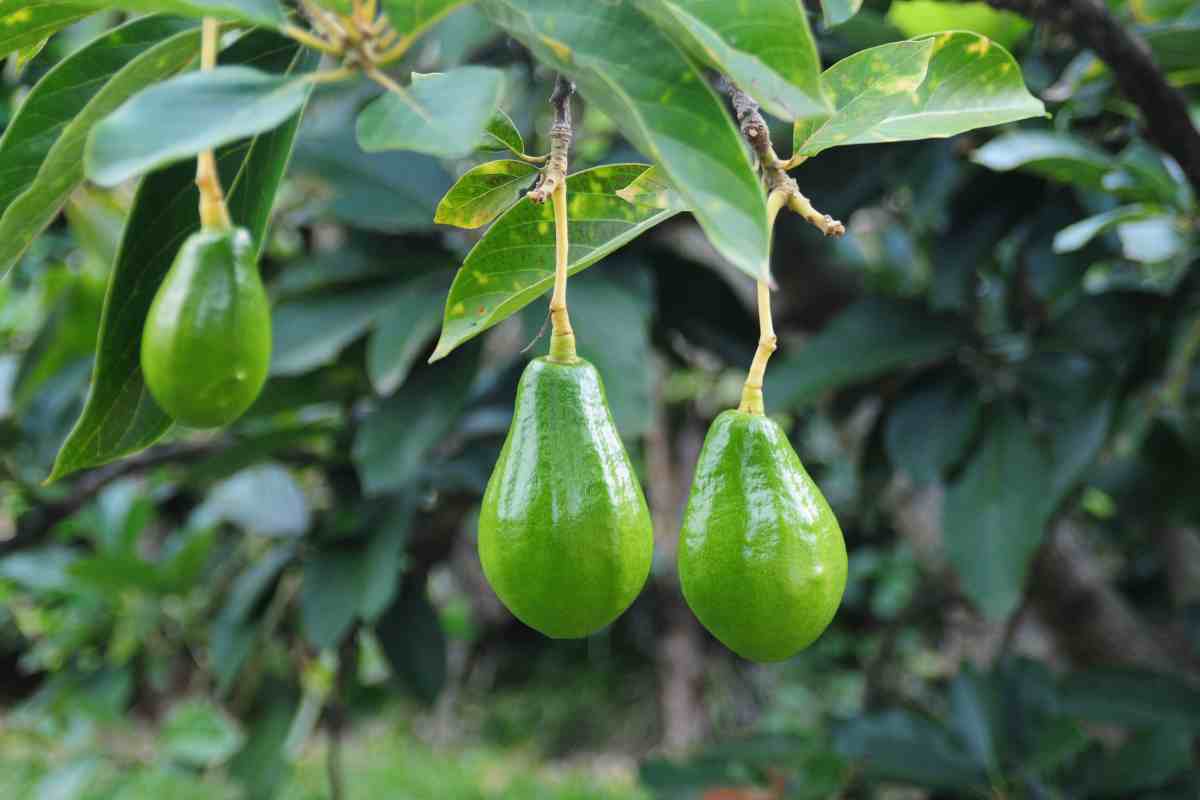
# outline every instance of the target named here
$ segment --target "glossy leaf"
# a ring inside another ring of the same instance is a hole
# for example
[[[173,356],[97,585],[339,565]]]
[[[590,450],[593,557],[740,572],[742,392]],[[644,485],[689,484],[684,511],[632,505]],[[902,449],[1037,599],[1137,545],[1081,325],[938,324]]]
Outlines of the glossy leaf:
[[[105,32],[55,65],[30,91],[5,129],[4,138],[0,138],[0,213],[35,180],[38,169],[64,129],[114,74],[148,48],[168,37],[190,28],[195,23],[160,17],[145,17]]]
[[[198,203],[193,164],[180,164],[146,177],[138,188],[106,296],[92,386],[83,412],[60,451],[49,479],[54,480],[80,469],[99,465],[144,448],[159,439],[171,425],[171,420],[154,402],[144,384],[140,367],[140,340],[146,312],[182,241],[199,228]],[[298,114],[290,123],[253,140],[229,146],[218,153],[218,164],[233,219],[252,233],[261,251],[275,195],[289,159],[299,120]],[[227,63],[251,63],[261,68],[288,69],[305,56],[275,34],[257,31],[242,38],[222,56]]]
[[[452,286],[447,301],[441,337],[431,360],[439,360],[461,345],[522,308],[552,287],[554,270],[553,204],[536,205],[524,198],[498,219],[469,253]],[[680,205],[665,208],[626,200],[616,195],[649,169],[643,164],[600,166],[568,177],[570,255],[569,270],[572,274],[581,271],[650,228],[682,210]]]
[[[770,237],[767,228],[765,194],[739,134],[721,100],[708,85],[704,71],[643,16],[634,2],[600,3],[589,0],[484,0],[481,7],[490,17],[533,51],[539,60],[571,77],[586,100],[612,119],[635,146],[664,170],[718,251],[733,264],[755,278],[767,275]]]
[[[821,0],[821,5],[824,12],[824,23],[826,27],[836,26],[848,20],[858,12],[863,4],[863,0]]]
[[[539,170],[531,164],[513,160],[499,160],[482,164],[471,169],[458,180],[438,205],[434,221],[467,229],[478,228],[491,222],[500,214],[514,204],[531,184]]]
[[[770,407],[782,409],[815,399],[822,393],[872,379],[896,370],[947,357],[960,343],[960,333],[950,319],[931,315],[915,304],[875,297],[871,297],[858,302],[840,314],[796,353],[787,353],[772,364],[766,375],[765,399]]]
[[[94,10],[115,9],[143,13],[161,12],[196,17],[210,16],[215,18],[269,27],[280,27],[285,21],[284,11],[277,0],[70,0],[73,4],[90,7]]]
[[[502,110],[497,110],[487,125],[481,149],[490,150],[502,150],[506,149],[517,155],[524,154],[524,140],[512,119]]]
[[[451,277],[444,273],[436,273],[424,278],[419,278],[406,284],[405,291],[376,318],[375,331],[367,345],[367,372],[375,391],[381,395],[389,395],[402,385],[424,349],[437,332],[441,319],[441,303],[446,294]]]
[[[295,77],[267,73],[246,66],[223,66],[210,71],[185,74],[156,85],[136,95],[92,129],[86,152],[87,177],[101,185],[110,186],[217,147],[271,130],[295,115],[306,101],[312,85]]]
[[[1146,219],[1162,213],[1161,209],[1153,206],[1139,204],[1119,208],[1086,218],[1063,229],[1054,238],[1053,246],[1055,253],[1069,253],[1082,249],[1098,236],[1109,230],[1127,222]]]
[[[63,2],[59,0],[0,0],[0,58],[19,50],[36,45],[57,31],[94,13],[96,9],[82,2]]]
[[[1006,48],[1011,48],[1031,30],[1033,24],[1016,13],[996,10],[981,1],[960,3],[943,0],[895,0],[888,9],[887,20],[910,38],[951,30],[967,31],[985,36]]]
[[[406,381],[393,396],[380,402],[364,420],[357,433],[352,454],[366,493],[375,494],[404,488],[419,477],[427,461],[427,455],[449,431],[465,407],[469,390],[475,376],[478,353],[477,348],[471,348],[456,360],[419,370]]]
[[[948,489],[943,515],[947,556],[961,578],[962,589],[989,618],[998,619],[1012,612],[1019,602],[1031,560],[1043,538],[1044,528],[1053,510],[1046,491],[1051,482],[1050,464],[1025,422],[1010,408],[992,416],[983,444],[967,466],[961,479]]]
[[[324,97],[302,131],[297,145],[294,172],[305,181],[315,185],[326,201],[326,209],[337,219],[356,228],[392,233],[426,229],[439,199],[451,185],[452,178],[435,158],[412,152],[395,151],[374,154],[364,153],[355,139],[353,120],[357,112],[354,92],[338,99],[333,109]]]
[[[407,40],[411,42],[429,27],[466,2],[468,0],[381,0],[382,9],[396,30]]]
[[[797,123],[794,132],[795,152],[809,157],[835,146],[949,137],[977,128],[1045,115],[1044,105],[1026,90],[1018,65],[1007,51],[984,37],[967,32],[955,32],[884,45],[866,50],[840,61],[825,72],[822,79],[836,109],[830,117]]]
[[[412,81],[403,94],[388,92],[368,104],[358,119],[356,128],[359,145],[369,153],[391,150],[408,150],[446,158],[464,157],[476,149],[495,113],[504,89],[504,73],[487,67],[467,66],[446,73],[425,75],[414,73]]]
[[[652,0],[639,6],[695,56],[730,78],[771,113],[783,119],[790,120],[829,113],[829,104],[823,94],[820,59],[803,4],[797,0],[762,0],[753,4],[732,3],[727,0]]]
[[[391,304],[405,295],[405,288],[402,284],[383,287],[373,286],[338,292],[322,292],[284,300],[274,309],[271,375],[298,375],[332,362],[346,346],[363,335],[371,326],[377,317],[387,311]]]
[[[1022,131],[999,136],[977,150],[972,157],[973,161],[995,171],[1022,170],[1058,181],[1077,184],[1089,188],[1100,188],[1103,177],[1113,168],[1112,157],[1089,142],[1066,133],[1043,131]]]
[[[54,218],[72,191],[84,178],[83,155],[87,137],[92,127],[131,96],[145,87],[184,68],[199,51],[199,30],[192,30],[177,34],[137,55],[111,77],[62,130],[43,158],[36,177],[20,195],[13,199],[0,218],[0,277],[6,275],[30,244]]]

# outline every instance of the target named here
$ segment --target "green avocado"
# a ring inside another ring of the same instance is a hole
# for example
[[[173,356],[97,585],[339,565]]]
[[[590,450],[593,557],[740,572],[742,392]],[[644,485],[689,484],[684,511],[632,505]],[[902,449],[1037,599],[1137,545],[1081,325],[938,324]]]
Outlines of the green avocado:
[[[255,401],[267,377],[271,350],[270,307],[256,264],[254,247],[250,234],[242,228],[223,230],[203,230],[190,236],[184,243],[154,299],[145,322],[141,344],[141,363],[146,384],[157,403],[173,418],[188,427],[207,428],[223,426],[237,419]]]
[[[716,418],[705,437],[683,521],[678,553],[679,576],[685,599],[703,625],[720,641],[743,658],[764,662],[785,660],[817,639],[831,621],[841,601],[847,577],[847,555],[841,530],[825,498],[806,471],[780,426],[765,416],[730,409]]]
[[[582,638],[610,624],[631,604],[648,578],[653,550],[652,524],[645,499],[608,407],[599,374],[590,363],[575,357],[569,364],[538,357],[526,367],[519,384],[512,423],[484,495],[479,518],[478,549],[484,573],[501,600],[519,620],[552,638]]]

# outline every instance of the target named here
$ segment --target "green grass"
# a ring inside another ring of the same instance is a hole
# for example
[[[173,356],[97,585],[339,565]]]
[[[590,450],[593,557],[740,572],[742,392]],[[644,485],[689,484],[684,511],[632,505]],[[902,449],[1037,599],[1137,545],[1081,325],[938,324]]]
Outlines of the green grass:
[[[450,800],[641,800],[650,800],[648,795],[636,787],[633,773],[623,768],[600,771],[595,765],[563,767],[541,764],[528,751],[501,750],[478,747],[435,749],[409,736],[392,731],[359,732],[344,752],[348,800],[419,800],[439,798]],[[321,742],[307,752],[290,787],[282,795],[283,800],[323,800],[329,796],[325,767],[325,742]]]

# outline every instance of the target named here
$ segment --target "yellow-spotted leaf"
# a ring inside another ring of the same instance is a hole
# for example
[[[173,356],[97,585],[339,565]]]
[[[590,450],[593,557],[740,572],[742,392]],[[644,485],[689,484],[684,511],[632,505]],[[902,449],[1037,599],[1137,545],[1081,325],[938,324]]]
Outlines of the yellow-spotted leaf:
[[[524,162],[512,160],[499,160],[479,165],[465,173],[448,192],[438,205],[434,222],[470,229],[486,225],[519,199],[522,191],[530,185],[538,171],[536,167]]]
[[[555,239],[552,203],[537,205],[525,197],[500,217],[468,255],[457,274],[448,295],[441,336],[431,360],[442,359],[454,349],[520,310],[552,287],[555,267]],[[645,203],[638,194],[630,200],[618,195],[650,168],[644,164],[625,164],[596,167],[571,175],[567,181],[570,245],[568,270],[573,274],[583,270],[652,227],[684,210],[682,203],[661,208],[658,202]]]
[[[95,9],[84,4],[57,0],[0,0],[0,59],[13,52],[37,46],[53,33],[93,13]]]
[[[1018,64],[1005,49],[985,37],[967,32],[951,32],[874,47],[840,61],[824,73],[823,82],[837,109],[827,118],[801,121],[794,128],[795,153],[810,157],[835,146],[950,137],[970,130],[1046,115],[1042,102],[1027,92]]]
[[[726,0],[650,0],[640,6],[672,37],[696,57],[728,76],[772,114],[789,121],[828,113],[828,103],[823,94],[820,78],[821,62],[803,4],[795,0],[760,0],[754,4],[730,2]]]
[[[748,150],[722,100],[709,85],[707,72],[644,14],[643,3],[624,0],[485,0],[479,6],[490,18],[534,52],[538,60],[571,78],[586,101],[613,121],[634,146],[665,171],[718,252],[746,274],[761,278],[769,272],[769,238],[765,192],[750,160]]]

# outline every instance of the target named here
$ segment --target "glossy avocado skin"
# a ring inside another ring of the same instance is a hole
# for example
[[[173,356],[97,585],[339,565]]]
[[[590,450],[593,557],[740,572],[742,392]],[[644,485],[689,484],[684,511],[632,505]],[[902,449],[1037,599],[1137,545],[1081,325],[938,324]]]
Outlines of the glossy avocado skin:
[[[247,230],[236,228],[224,231],[203,230],[190,236],[184,243],[156,295],[145,322],[141,344],[141,362],[146,382],[155,400],[172,418],[189,427],[206,428],[223,426],[238,418],[256,399],[267,377],[271,351],[270,306],[256,265],[254,244]]]
[[[478,550],[486,577],[502,601],[522,622],[553,638],[576,638],[590,635],[615,620],[638,595],[650,571],[653,548],[652,524],[643,493],[608,408],[599,374],[591,364],[581,359],[566,364],[539,357],[527,366],[519,383],[512,425],[484,494],[479,520]]]
[[[684,596],[701,623],[725,645],[743,658],[765,662],[785,660],[817,639],[831,621],[841,601],[847,574],[847,556],[841,530],[826,500],[805,470],[781,427],[765,416],[733,410],[722,413],[711,426],[704,442],[683,521],[678,554],[679,575]]]

